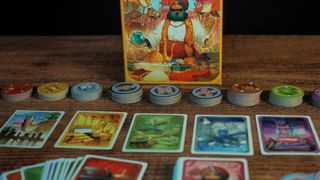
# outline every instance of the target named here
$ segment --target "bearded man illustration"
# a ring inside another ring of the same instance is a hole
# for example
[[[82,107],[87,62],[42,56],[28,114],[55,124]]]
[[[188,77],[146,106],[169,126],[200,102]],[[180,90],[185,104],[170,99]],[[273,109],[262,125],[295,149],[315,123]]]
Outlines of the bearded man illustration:
[[[180,59],[184,60],[184,64],[191,65],[193,66],[197,64],[197,57],[199,57],[199,54],[195,48],[195,42],[204,47],[208,47],[213,44],[212,40],[204,31],[200,23],[197,19],[191,19],[188,14],[187,9],[188,11],[189,4],[188,0],[173,0],[170,4],[170,9],[168,13],[166,18],[160,22],[154,30],[150,32],[144,37],[145,43],[149,48],[155,48],[159,47],[160,54],[170,55],[170,58],[175,59]]]

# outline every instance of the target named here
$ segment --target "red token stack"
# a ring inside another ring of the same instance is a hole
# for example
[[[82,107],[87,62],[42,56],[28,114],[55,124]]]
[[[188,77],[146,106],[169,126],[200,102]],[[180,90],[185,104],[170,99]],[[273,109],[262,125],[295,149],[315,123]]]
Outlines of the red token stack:
[[[33,87],[31,84],[26,83],[22,83],[20,84],[11,84],[4,87],[1,91],[2,98],[7,101],[21,101],[30,98],[30,97],[32,93]]]

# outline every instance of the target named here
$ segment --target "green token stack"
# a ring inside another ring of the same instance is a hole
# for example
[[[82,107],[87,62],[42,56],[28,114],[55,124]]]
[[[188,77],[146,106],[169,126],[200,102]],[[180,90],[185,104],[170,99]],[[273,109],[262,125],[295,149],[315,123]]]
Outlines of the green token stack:
[[[280,85],[272,88],[269,97],[269,102],[273,105],[283,107],[295,107],[300,105],[303,102],[304,90],[296,86],[286,85]]]

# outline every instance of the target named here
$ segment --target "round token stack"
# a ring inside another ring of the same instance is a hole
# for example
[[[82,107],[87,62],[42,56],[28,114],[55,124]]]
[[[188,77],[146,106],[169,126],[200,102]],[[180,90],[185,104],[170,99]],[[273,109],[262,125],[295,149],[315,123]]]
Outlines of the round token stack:
[[[269,97],[269,102],[273,105],[283,107],[295,107],[301,104],[302,104],[303,100],[304,92],[301,88],[295,86],[285,85],[280,85],[272,88]]]
[[[138,102],[142,99],[143,93],[143,91],[140,84],[132,82],[120,82],[122,83],[117,83],[112,86],[111,89],[111,99],[116,102],[122,104],[129,104]]]
[[[59,100],[65,98],[67,95],[69,88],[68,84],[67,84],[63,82],[51,82],[43,84],[42,85],[38,87],[37,91],[40,99],[47,100]]]
[[[204,107],[208,107],[217,105],[217,104],[221,103],[222,99],[222,92],[220,89],[208,86],[202,86],[204,87],[199,87],[192,90],[190,97],[191,102],[196,105]]]
[[[7,86],[4,87],[1,92],[2,98],[7,101],[21,101],[30,98],[32,93],[33,87],[31,84],[26,84],[28,83],[23,84],[23,83],[21,84],[11,84]]]
[[[316,88],[313,93],[312,96],[312,100],[313,104],[317,107],[320,107],[320,87],[318,88]]]
[[[93,82],[85,82],[74,85],[71,89],[71,96],[75,99],[79,101],[93,101],[100,98],[101,97],[103,92],[102,87],[100,84]]]
[[[159,85],[152,87],[150,90],[149,99],[153,104],[162,105],[169,105],[173,104],[178,103],[181,99],[182,94],[180,89],[176,86],[170,85]]]
[[[228,90],[227,97],[229,102],[236,105],[243,106],[253,106],[259,103],[260,101],[260,94],[262,93],[263,89],[259,85],[252,83],[254,82],[250,82],[248,83],[234,84],[230,90]]]

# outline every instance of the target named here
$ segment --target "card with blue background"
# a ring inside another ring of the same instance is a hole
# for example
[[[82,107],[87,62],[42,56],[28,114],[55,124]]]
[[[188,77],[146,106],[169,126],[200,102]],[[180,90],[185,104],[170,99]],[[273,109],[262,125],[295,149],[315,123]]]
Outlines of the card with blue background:
[[[196,154],[217,154],[240,155],[253,155],[253,147],[251,131],[250,120],[249,116],[233,115],[196,115],[194,125],[193,137],[191,153]]]

